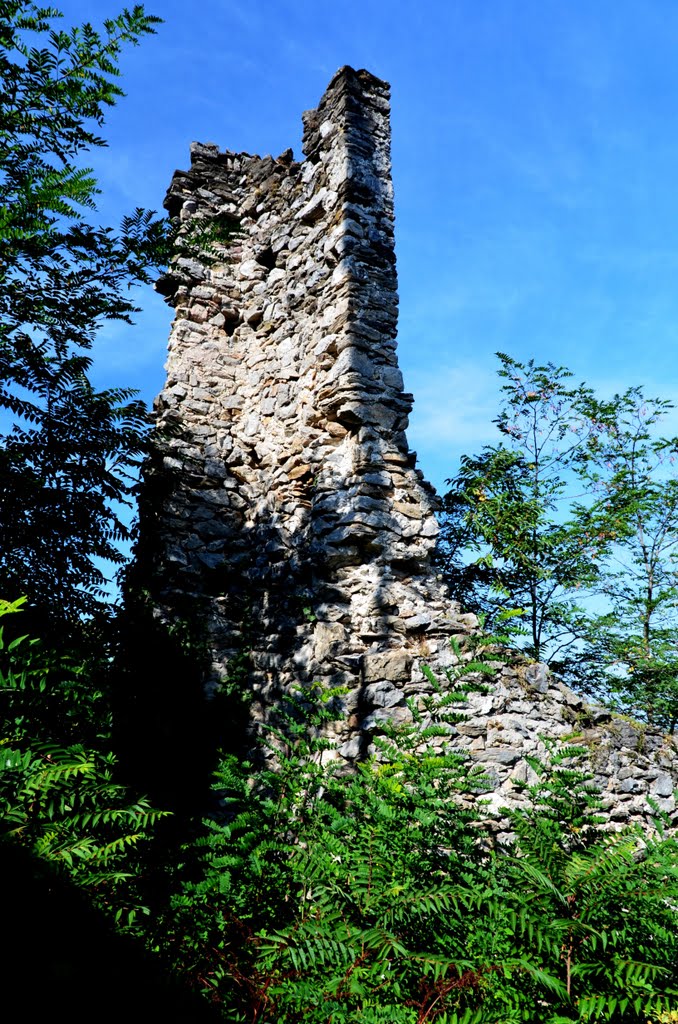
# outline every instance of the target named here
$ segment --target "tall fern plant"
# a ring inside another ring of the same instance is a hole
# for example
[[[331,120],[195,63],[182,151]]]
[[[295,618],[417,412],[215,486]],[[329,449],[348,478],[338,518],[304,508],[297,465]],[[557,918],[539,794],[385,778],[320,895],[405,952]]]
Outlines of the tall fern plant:
[[[94,903],[113,915],[120,927],[138,927],[140,914],[145,911],[135,881],[140,865],[140,850],[151,835],[156,822],[165,813],[154,809],[145,798],[134,800],[114,778],[115,757],[108,751],[84,746],[68,735],[80,710],[91,716],[90,698],[85,698],[86,681],[78,678],[82,667],[54,655],[24,635],[6,643],[0,628],[0,840],[22,845],[41,861],[66,874],[78,886],[88,891]],[[0,602],[0,618],[20,611],[25,600]]]
[[[533,761],[537,782],[529,791],[531,807],[511,813],[515,844],[496,847],[482,818],[483,779],[454,749],[453,724],[463,712],[463,694],[496,657],[492,643],[482,640],[478,657],[463,664],[433,696],[411,703],[413,725],[374,739],[374,754],[349,773],[329,761],[322,727],[337,711],[341,694],[312,688],[290,699],[269,739],[276,760],[263,769],[225,760],[217,780],[222,809],[208,821],[203,835],[186,853],[181,885],[154,941],[232,1022],[335,1024],[560,1024],[577,1021],[645,1023],[651,1014],[666,1014],[675,1003],[677,909],[676,843],[629,830],[612,837],[602,831],[590,778],[575,759],[577,750],[553,751],[549,765]]]
[[[673,836],[664,834],[664,824],[659,815],[651,834],[637,826],[610,833],[601,828],[605,820],[595,814],[601,803],[582,762],[588,752],[583,748],[567,747],[553,751],[548,765],[535,758],[529,760],[538,780],[528,788],[530,804],[511,815],[516,837],[514,855],[504,859],[517,950],[550,975],[552,992],[542,1018],[549,1024],[585,1020],[612,1022],[646,1021],[649,1015],[667,1013],[678,1001],[678,844]]]
[[[302,691],[290,698],[268,743],[276,760],[264,771],[225,761],[217,781],[224,811],[210,820],[198,848],[200,867],[185,884],[162,928],[161,943],[223,1009],[229,1020],[413,1022],[437,1019],[448,1008],[461,1010],[459,1020],[473,1020],[508,934],[501,924],[502,884],[478,837],[474,796],[484,790],[484,778],[446,745],[471,682],[467,679],[488,668],[481,657],[451,675],[447,690],[411,707],[413,727],[391,731],[375,741],[377,753],[348,773],[327,759],[328,741],[321,738],[326,720],[340,713],[340,692]],[[484,893],[493,926],[469,929]]]

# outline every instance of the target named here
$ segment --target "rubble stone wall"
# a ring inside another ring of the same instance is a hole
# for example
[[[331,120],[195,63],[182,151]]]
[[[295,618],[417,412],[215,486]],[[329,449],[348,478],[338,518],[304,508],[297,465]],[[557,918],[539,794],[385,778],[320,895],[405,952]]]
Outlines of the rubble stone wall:
[[[362,757],[383,721],[409,721],[407,699],[431,688],[420,667],[424,659],[441,678],[455,659],[449,637],[465,637],[477,627],[476,619],[453,606],[430,565],[437,532],[435,494],[417,469],[405,435],[413,397],[405,392],[396,356],[397,298],[390,161],[389,87],[371,74],[345,67],[334,76],[317,109],[304,114],[303,161],[295,161],[290,150],[276,158],[220,151],[216,145],[192,145],[190,170],[174,174],[165,205],[181,227],[176,258],[160,287],[177,311],[169,343],[166,386],[157,401],[158,425],[164,433],[162,466],[153,472],[163,491],[143,529],[156,532],[153,599],[168,618],[188,596],[200,606],[212,661],[207,687],[215,688],[245,658],[255,721],[267,718],[286,688],[314,681],[347,687],[345,719],[335,725],[341,757]],[[456,741],[489,769],[497,806],[516,796],[511,779],[529,777],[525,753],[544,751],[542,736],[568,736],[589,719],[578,698],[555,683],[542,668],[505,667],[491,695],[472,697],[470,721],[458,727]],[[649,791],[673,811],[668,779],[678,777],[673,741],[651,738],[627,756],[612,733],[595,732],[585,738],[598,752],[597,769],[608,800],[625,809],[623,821],[645,813],[644,796]]]

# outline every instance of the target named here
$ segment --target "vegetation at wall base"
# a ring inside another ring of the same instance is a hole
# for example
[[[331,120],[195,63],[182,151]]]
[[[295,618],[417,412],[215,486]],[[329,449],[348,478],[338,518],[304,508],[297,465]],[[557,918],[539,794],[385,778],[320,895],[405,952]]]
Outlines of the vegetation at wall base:
[[[92,723],[99,715],[99,725],[106,726],[106,708],[99,706],[101,694],[92,695],[83,665],[74,665],[70,658],[60,659],[36,640],[22,635],[7,643],[0,625],[0,802],[1,840],[15,842],[43,862],[67,873],[76,886],[89,892],[93,904],[110,914],[125,931],[139,928],[139,916],[149,912],[141,900],[135,877],[142,871],[142,850],[164,813],[152,807],[145,798],[133,799],[115,777],[115,755],[105,747],[85,745],[74,737],[91,734]],[[0,602],[0,618],[21,613],[24,599],[13,602]]]
[[[310,686],[290,695],[265,740],[266,762],[225,757],[215,778],[216,808],[200,829],[196,822],[182,848],[153,849],[153,837],[163,816],[115,782],[113,756],[63,739],[94,715],[80,672],[68,686],[69,664],[57,673],[54,656],[26,637],[0,644],[3,735],[0,783],[4,838],[61,872],[124,930],[138,936],[179,977],[203,994],[225,1020],[293,1022],[485,1022],[646,1021],[652,1013],[668,1015],[678,997],[678,852],[674,839],[636,829],[606,834],[597,815],[598,802],[580,747],[553,749],[546,764],[533,758],[529,808],[508,812],[514,845],[497,847],[483,824],[482,802],[487,780],[449,743],[449,728],[463,716],[465,694],[496,658],[496,647],[484,636],[476,652],[422,705],[411,701],[412,724],[374,737],[375,754],[348,772],[333,761],[324,726],[342,714],[343,691]],[[21,601],[2,605],[3,616],[21,616]]]
[[[413,703],[414,724],[376,738],[377,753],[348,773],[327,760],[328,741],[318,737],[318,729],[333,713],[341,693],[299,689],[267,741],[275,760],[264,770],[228,757],[215,779],[221,809],[206,821],[204,834],[185,850],[181,884],[159,922],[157,945],[230,1020],[362,1024],[366,1022],[505,1022],[643,1021],[676,1005],[678,969],[678,861],[675,841],[658,833],[653,839],[637,828],[611,834],[604,831],[583,748],[553,749],[547,763],[532,760],[531,808],[507,813],[516,838],[512,846],[496,846],[483,824],[483,777],[444,741],[449,719],[458,720],[465,681],[460,675],[455,693],[440,693],[426,711],[426,725]]]

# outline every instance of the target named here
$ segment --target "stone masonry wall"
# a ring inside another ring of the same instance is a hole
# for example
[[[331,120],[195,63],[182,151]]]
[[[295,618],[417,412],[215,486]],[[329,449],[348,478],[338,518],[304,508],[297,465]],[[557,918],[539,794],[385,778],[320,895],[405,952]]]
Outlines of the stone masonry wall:
[[[381,723],[411,719],[405,700],[431,688],[420,667],[424,658],[440,676],[456,660],[448,640],[472,633],[478,623],[451,603],[430,565],[436,537],[435,494],[417,468],[405,434],[413,397],[405,393],[396,355],[397,299],[393,224],[388,85],[366,72],[343,67],[333,78],[317,109],[304,114],[304,160],[296,163],[290,150],[277,158],[222,152],[214,144],[191,146],[191,170],[174,174],[165,205],[181,226],[176,258],[160,288],[177,310],[169,344],[166,385],[157,402],[158,424],[164,433],[162,466],[150,472],[163,491],[143,528],[156,534],[153,597],[160,614],[170,619],[187,596],[199,606],[213,663],[206,687],[213,689],[245,659],[255,722],[271,716],[281,693],[294,684],[315,681],[347,687],[346,718],[335,726],[340,755],[349,759],[364,755]],[[673,812],[672,778],[678,778],[674,742],[643,731],[643,744],[613,721],[602,731],[576,696],[551,679],[541,665],[505,667],[490,695],[471,698],[471,718],[456,731],[456,742],[491,771],[493,807],[519,797],[510,779],[530,777],[524,753],[544,751],[543,736],[561,737],[579,731],[596,751],[599,779],[618,821],[645,815],[647,791]]]

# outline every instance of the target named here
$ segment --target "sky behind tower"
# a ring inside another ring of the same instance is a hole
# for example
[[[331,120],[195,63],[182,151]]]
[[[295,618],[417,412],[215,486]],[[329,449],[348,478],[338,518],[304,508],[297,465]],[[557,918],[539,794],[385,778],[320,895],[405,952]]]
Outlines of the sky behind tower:
[[[678,324],[678,5],[669,0],[444,0],[414,4],[398,0],[204,0],[200,3],[151,0],[146,10],[165,19],[156,36],[124,54],[121,81],[128,96],[111,112],[104,132],[109,148],[91,154],[101,188],[101,220],[115,223],[136,205],[159,209],[174,168],[188,167],[190,141],[215,142],[222,148],[276,156],[290,146],[300,158],[301,111],[316,106],[335,70],[345,64],[364,68],[391,82],[396,234],[400,298],[399,360],[415,405],[408,436],[426,476],[441,490],[464,452],[473,453],[492,438],[499,393],[495,352],[564,365],[606,395],[638,383],[661,397],[678,398],[677,332]],[[135,385],[149,402],[161,388],[171,312],[158,296],[143,292],[137,327],[107,326],[95,352],[95,381],[99,386]],[[120,11],[113,0],[69,0],[60,4],[68,24],[99,20]]]

